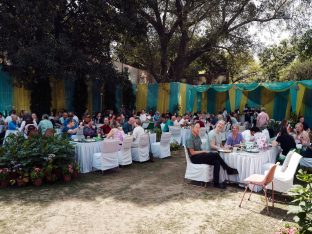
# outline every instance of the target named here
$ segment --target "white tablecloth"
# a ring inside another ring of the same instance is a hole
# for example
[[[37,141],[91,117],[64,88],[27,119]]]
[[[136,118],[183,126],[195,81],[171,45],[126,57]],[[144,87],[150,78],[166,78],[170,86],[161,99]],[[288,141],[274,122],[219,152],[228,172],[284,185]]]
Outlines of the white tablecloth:
[[[229,166],[238,170],[239,174],[237,175],[233,175],[227,176],[223,171],[221,166],[221,172],[220,176],[223,177],[222,180],[226,178],[232,181],[243,183],[246,178],[253,174],[261,174],[262,170],[262,165],[266,163],[275,163],[278,152],[278,147],[273,147],[265,151],[261,151],[258,153],[250,153],[242,151],[235,152],[229,153],[220,153],[220,155],[223,159]],[[255,186],[255,191],[259,191],[262,189],[258,186]]]
[[[191,133],[191,129],[187,129],[183,128],[181,130],[181,139],[182,145],[185,145],[186,144],[186,140],[190,137]]]
[[[82,143],[76,143],[75,146],[75,154],[76,160],[77,160],[80,167],[80,172],[83,173],[87,173],[92,171],[93,154],[101,152],[101,143],[104,141],[98,141],[100,142]]]

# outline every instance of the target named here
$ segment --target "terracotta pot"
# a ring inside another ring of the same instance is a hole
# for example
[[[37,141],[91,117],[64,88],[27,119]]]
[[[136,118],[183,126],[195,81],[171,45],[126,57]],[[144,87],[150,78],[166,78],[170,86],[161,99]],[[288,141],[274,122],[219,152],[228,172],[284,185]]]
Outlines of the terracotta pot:
[[[7,180],[2,180],[4,181],[0,181],[0,188],[4,188],[8,187],[9,183]]]
[[[20,178],[16,179],[17,186],[20,187],[24,186],[25,184],[24,180],[22,179],[18,179]]]
[[[72,175],[72,177],[73,179],[78,177],[78,172],[76,171],[74,171]]]
[[[71,180],[71,175],[64,175],[63,178],[65,182],[70,182]]]
[[[46,181],[48,182],[52,182],[53,180],[52,175],[46,175]]]
[[[34,185],[38,187],[42,185],[42,178],[37,178],[39,179],[35,179],[33,182]]]

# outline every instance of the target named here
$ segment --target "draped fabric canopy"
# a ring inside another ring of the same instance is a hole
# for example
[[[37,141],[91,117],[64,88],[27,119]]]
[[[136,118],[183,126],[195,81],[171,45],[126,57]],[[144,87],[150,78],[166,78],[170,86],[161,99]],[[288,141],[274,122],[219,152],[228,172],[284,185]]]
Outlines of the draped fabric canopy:
[[[228,111],[234,111],[236,108],[242,110],[247,103],[249,107],[265,107],[270,116],[278,121],[289,117],[291,111],[300,114],[305,115],[312,126],[312,110],[309,103],[310,91],[312,88],[312,80],[299,81],[260,83],[245,83],[233,84],[211,85],[193,85],[181,83],[151,84],[137,84],[137,99],[136,104],[137,110],[145,109],[150,110],[157,110],[162,113],[169,112],[176,113],[179,106],[179,113],[182,114],[188,112],[203,112],[216,113],[223,110],[224,108]]]

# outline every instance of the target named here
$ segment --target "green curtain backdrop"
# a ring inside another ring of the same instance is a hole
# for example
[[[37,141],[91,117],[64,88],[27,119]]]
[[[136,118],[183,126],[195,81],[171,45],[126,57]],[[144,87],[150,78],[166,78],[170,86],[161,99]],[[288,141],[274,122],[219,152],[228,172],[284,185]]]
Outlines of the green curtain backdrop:
[[[158,92],[158,84],[151,84],[148,86],[148,90],[147,105],[146,110],[149,111],[150,111],[152,108],[155,112],[157,108]]]
[[[8,114],[13,108],[13,79],[10,78],[9,75],[1,70],[1,65],[0,68],[0,112],[2,112],[2,114]]]

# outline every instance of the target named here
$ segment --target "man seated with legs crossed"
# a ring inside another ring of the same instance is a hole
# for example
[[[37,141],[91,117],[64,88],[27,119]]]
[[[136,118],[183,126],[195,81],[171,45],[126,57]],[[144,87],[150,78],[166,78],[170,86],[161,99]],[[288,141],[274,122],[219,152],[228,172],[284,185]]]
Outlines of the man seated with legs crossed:
[[[213,165],[214,167],[213,175],[214,179],[214,187],[218,188],[225,189],[225,185],[219,183],[220,165],[221,165],[226,172],[230,175],[234,174],[238,174],[237,170],[228,166],[220,156],[217,152],[213,152],[203,151],[201,147],[202,142],[199,136],[200,126],[197,122],[193,127],[191,136],[187,140],[186,145],[188,152],[189,153],[191,162],[195,164],[204,164]]]

